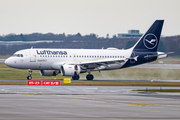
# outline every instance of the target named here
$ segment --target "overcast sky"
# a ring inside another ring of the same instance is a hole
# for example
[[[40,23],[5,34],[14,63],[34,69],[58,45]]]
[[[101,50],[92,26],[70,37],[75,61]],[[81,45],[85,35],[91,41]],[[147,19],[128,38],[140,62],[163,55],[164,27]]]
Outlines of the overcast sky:
[[[167,36],[176,35],[180,35],[180,0],[0,0],[0,35],[6,35],[11,33],[20,34],[20,33],[27,34],[37,32],[42,33],[46,33],[51,32],[57,34],[61,33],[70,34],[75,34],[80,33],[83,35],[94,33],[100,36],[106,36],[109,32],[110,36],[115,34],[122,33],[127,33],[128,30],[133,29],[138,29],[142,33],[146,32],[146,31],[156,19],[164,19],[165,21],[162,33],[162,35]]]

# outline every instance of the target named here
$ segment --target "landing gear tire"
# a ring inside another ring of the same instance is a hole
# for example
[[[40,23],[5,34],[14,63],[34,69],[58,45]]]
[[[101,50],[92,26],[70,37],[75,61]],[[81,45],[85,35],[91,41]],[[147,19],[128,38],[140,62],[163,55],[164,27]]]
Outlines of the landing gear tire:
[[[86,77],[87,80],[93,80],[94,78],[95,77],[91,74],[88,74]]]
[[[30,80],[32,79],[31,73],[32,75],[32,69],[29,69],[29,76],[27,76],[27,79]]]
[[[27,76],[27,79],[30,80],[33,78],[31,76]]]
[[[72,76],[72,79],[75,80],[79,80],[80,76],[78,75],[74,76]]]

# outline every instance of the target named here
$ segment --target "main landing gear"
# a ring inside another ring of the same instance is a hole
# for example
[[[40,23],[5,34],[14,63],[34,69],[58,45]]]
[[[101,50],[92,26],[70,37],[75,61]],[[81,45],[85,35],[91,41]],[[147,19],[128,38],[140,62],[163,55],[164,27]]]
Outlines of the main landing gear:
[[[90,71],[89,69],[88,74],[86,77],[87,80],[93,80],[94,78],[94,77],[90,72]]]
[[[95,77],[91,74],[88,74],[86,77],[87,80],[93,80],[94,78]],[[79,80],[80,76],[78,75],[76,75],[71,77],[73,78],[71,79],[75,80]]]
[[[89,73],[86,77],[87,80],[93,80],[94,78],[94,76],[93,75]],[[78,75],[74,75],[73,77],[72,75],[72,80],[79,80],[80,76]]]
[[[94,78],[95,77],[91,74],[88,74],[86,77],[87,80],[93,80]]]
[[[27,79],[30,80],[32,79],[31,73],[32,75],[32,69],[29,69],[29,76],[27,76]]]
[[[79,80],[80,76],[79,75],[75,75],[71,77],[73,78],[71,79],[75,80]]]

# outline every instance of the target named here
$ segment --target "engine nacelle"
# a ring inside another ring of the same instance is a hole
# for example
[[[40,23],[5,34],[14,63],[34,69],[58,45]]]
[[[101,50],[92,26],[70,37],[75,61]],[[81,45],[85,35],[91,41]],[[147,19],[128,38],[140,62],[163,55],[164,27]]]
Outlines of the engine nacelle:
[[[79,75],[80,74],[81,68],[77,65],[62,65],[61,68],[61,74],[64,76],[72,76]]]
[[[60,70],[40,70],[40,74],[43,76],[54,76],[58,75],[59,71]]]

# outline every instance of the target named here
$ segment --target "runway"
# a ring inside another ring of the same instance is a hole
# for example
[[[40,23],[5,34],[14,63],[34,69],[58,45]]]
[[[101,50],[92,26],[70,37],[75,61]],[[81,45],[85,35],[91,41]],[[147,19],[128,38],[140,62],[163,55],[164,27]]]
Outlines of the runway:
[[[106,120],[129,119],[144,119],[180,119],[180,113],[179,115],[180,107],[180,93],[152,93],[132,91],[138,89],[146,89],[147,87],[117,87],[113,86],[108,87],[104,86],[58,86],[54,87],[42,86],[0,86],[0,119],[5,120],[20,120],[24,119],[29,120],[36,119],[51,120],[49,119],[76,120],[82,119],[89,120],[97,120],[101,119]],[[162,87],[162,89],[176,89],[178,88],[172,87]],[[159,89],[159,87],[149,87],[147,89]]]
[[[147,64],[142,64],[137,66],[129,67],[131,68],[135,68],[148,69],[170,69],[179,70],[180,68],[180,64],[157,64],[149,63],[145,63]]]
[[[4,63],[6,59],[0,59],[0,63]]]

